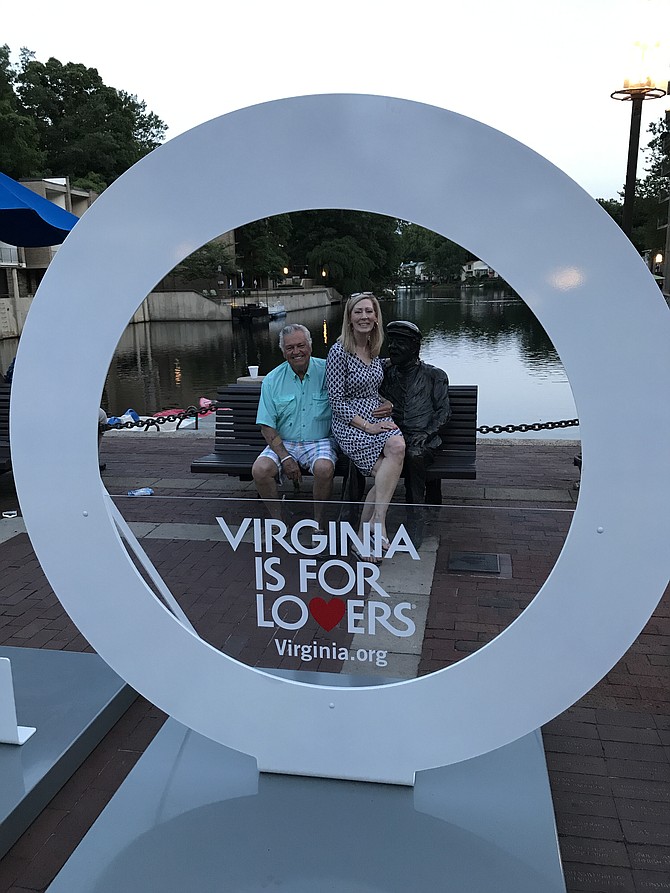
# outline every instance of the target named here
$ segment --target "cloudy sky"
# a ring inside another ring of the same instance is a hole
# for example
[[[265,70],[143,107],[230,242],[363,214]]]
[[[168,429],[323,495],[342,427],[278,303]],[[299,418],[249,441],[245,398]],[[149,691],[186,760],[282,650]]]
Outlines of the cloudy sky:
[[[8,44],[17,58],[20,47],[32,48],[41,62],[51,56],[97,68],[106,84],[136,94],[169,125],[168,138],[211,118],[261,101],[311,93],[336,92],[372,93],[406,98],[441,106],[480,120],[529,145],[566,172],[594,197],[613,197],[623,187],[631,106],[609,98],[623,83],[633,42],[664,39],[660,69],[665,82],[670,75],[670,0],[564,0],[550,5],[537,0],[479,0],[471,3],[442,0],[343,0],[327,4],[318,0],[247,0],[217,4],[200,0],[168,5],[120,0],[107,4],[62,0],[58,3],[26,0],[3,9],[0,41]],[[667,97],[644,103],[641,142],[646,144],[648,122],[659,119],[670,105]]]

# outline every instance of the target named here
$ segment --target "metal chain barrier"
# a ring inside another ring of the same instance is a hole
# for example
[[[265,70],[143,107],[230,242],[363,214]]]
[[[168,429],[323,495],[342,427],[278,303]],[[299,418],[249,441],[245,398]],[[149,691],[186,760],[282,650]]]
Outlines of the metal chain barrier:
[[[200,409],[194,406],[190,406],[183,411],[177,414],[172,414],[156,417],[152,417],[137,421],[128,421],[111,424],[107,423],[100,426],[101,431],[140,428],[146,431],[152,428],[156,428],[159,432],[161,426],[169,422],[178,422],[177,426],[177,430],[185,419],[195,418],[199,415],[205,415],[219,408],[217,402],[212,402],[211,404]]]
[[[483,425],[476,429],[478,433],[485,434],[495,434],[547,430],[574,427],[579,425],[579,419],[574,419],[557,421],[553,422],[512,425],[495,425],[491,426]]]
[[[117,430],[139,428],[146,430],[156,428],[159,432],[161,426],[168,422],[178,422],[177,430],[185,419],[195,418],[199,415],[205,415],[221,407],[214,401],[206,407],[198,409],[194,406],[190,406],[181,413],[149,418],[135,422],[131,421],[120,423],[102,425],[101,430]],[[497,425],[483,425],[476,428],[478,434],[496,434],[548,430],[563,428],[575,427],[579,425],[579,419],[574,419],[540,423]]]

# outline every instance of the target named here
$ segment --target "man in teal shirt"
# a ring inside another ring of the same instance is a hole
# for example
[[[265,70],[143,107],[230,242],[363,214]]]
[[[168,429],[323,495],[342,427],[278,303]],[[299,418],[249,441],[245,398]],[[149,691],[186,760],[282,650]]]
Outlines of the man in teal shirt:
[[[312,339],[308,328],[298,324],[289,324],[280,331],[279,344],[286,361],[269,373],[263,380],[258,411],[256,420],[268,445],[253,464],[252,473],[259,494],[265,501],[271,516],[280,518],[277,486],[278,477],[283,476],[297,484],[302,480],[301,469],[309,470],[314,478],[313,495],[316,506],[317,521],[321,521],[323,505],[331,496],[335,462],[337,457],[335,443],[330,434],[331,414],[325,380],[325,360],[312,357]]]

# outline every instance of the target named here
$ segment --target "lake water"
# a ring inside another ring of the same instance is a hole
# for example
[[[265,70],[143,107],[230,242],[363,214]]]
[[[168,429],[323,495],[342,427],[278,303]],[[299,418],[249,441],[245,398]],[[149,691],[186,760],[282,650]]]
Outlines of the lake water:
[[[398,292],[398,298],[382,302],[384,320],[407,319],[416,323],[424,334],[422,359],[447,371],[452,384],[479,384],[478,425],[530,423],[570,419],[577,415],[570,387],[559,357],[542,326],[522,300],[499,291],[460,289],[439,293],[413,289]],[[218,385],[226,384],[247,373],[247,366],[258,364],[262,375],[283,360],[278,345],[278,331],[288,322],[301,322],[312,331],[314,356],[324,357],[341,330],[342,306],[334,307],[291,314],[281,320],[255,321],[249,326],[233,323],[180,322],[130,326],[123,335],[113,359],[107,381],[108,411],[119,416],[129,407],[142,414],[196,404],[201,396],[215,398]],[[534,438],[579,439],[578,427],[514,435]]]

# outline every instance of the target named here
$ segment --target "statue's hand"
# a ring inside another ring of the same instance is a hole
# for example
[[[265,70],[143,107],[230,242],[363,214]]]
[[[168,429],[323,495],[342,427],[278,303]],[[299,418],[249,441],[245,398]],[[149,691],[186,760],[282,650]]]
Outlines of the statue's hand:
[[[406,448],[407,455],[412,458],[421,458],[425,452],[427,436],[426,434],[414,433],[409,436],[405,435],[407,447]]]
[[[389,418],[392,414],[393,408],[393,404],[389,401],[385,399],[372,413],[373,418]]]

